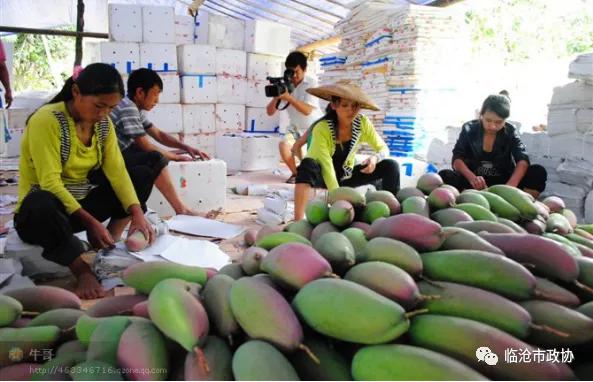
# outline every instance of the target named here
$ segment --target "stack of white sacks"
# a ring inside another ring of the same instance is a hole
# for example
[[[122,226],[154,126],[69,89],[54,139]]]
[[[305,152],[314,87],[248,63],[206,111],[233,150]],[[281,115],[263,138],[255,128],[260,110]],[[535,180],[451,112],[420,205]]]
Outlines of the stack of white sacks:
[[[325,71],[320,82],[330,83],[340,79],[349,79],[359,83],[381,108],[379,112],[365,111],[388,144],[392,156],[397,157],[402,167],[402,185],[412,185],[423,172],[436,170],[434,166],[428,164],[429,159],[439,163],[444,162],[445,156],[450,162],[451,150],[437,150],[439,155],[435,158],[428,158],[434,141],[439,146],[448,145],[448,131],[445,126],[459,126],[464,117],[460,104],[456,84],[465,62],[463,55],[464,49],[458,46],[468,43],[460,38],[459,28],[461,24],[454,14],[445,9],[411,5],[393,5],[380,1],[368,1],[356,6],[347,17],[336,25],[336,32],[341,35],[340,53],[326,56],[321,59],[321,66]]]
[[[543,196],[556,195],[564,199],[568,207],[575,212],[580,221],[593,222],[593,147],[593,53],[578,56],[569,66],[569,77],[574,78],[574,82],[555,88],[549,107],[547,131],[533,134],[525,133],[521,137],[530,152],[533,163],[537,163],[545,166],[548,173],[548,184]]]
[[[231,163],[227,170],[256,170],[276,167],[278,161],[277,147],[279,126],[278,115],[269,118],[264,110],[268,100],[264,91],[267,76],[281,76],[283,69],[283,63],[290,46],[290,28],[266,21],[244,21],[200,11],[197,18],[183,15],[175,15],[173,7],[124,4],[108,4],[110,41],[87,44],[85,62],[105,62],[114,65],[126,79],[132,70],[145,66],[157,70],[163,80],[164,88],[158,105],[147,114],[148,118],[167,133],[176,134],[187,143]],[[246,154],[259,153],[255,156],[235,159],[236,152],[242,145]],[[263,133],[268,139],[251,139],[255,134],[260,138]]]

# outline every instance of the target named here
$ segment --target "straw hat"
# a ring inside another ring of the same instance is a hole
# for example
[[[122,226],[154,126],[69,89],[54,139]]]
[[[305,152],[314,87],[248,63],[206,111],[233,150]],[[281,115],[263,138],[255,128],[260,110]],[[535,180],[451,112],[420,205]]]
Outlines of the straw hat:
[[[347,80],[343,80],[334,84],[313,88],[305,90],[310,94],[328,101],[331,101],[332,96],[338,97],[356,102],[360,104],[361,108],[379,111],[380,109],[370,97],[365,94],[359,86]]]

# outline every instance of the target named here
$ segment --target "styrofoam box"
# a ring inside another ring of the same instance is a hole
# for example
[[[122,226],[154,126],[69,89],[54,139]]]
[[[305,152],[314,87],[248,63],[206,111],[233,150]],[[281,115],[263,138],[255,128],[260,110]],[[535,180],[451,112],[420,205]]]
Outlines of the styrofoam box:
[[[138,43],[130,42],[114,42],[102,41],[104,42],[92,43],[87,43],[85,47],[86,52],[85,59],[86,63],[100,62],[109,64],[116,68],[121,74],[128,74],[140,67],[140,49]]]
[[[278,77],[282,76],[283,68],[284,58],[281,58],[267,55],[248,53],[247,56],[247,77],[250,79],[264,80],[265,82],[267,76]]]
[[[291,44],[290,38],[291,32],[290,27],[281,24],[263,20],[247,20],[245,23],[245,50],[249,52],[267,54],[286,57],[289,52]]]
[[[246,107],[246,132],[261,132],[268,133],[272,132],[279,133],[279,116],[277,112],[272,116],[268,116],[265,108],[260,108]]]
[[[551,136],[562,134],[575,132],[586,133],[593,130],[593,108],[562,108],[550,107],[548,114],[548,134]]]
[[[191,147],[196,148],[206,153],[213,158],[216,157],[216,138],[215,134],[209,133],[211,134],[186,134],[183,138],[183,142]]]
[[[140,43],[140,67],[148,68],[160,72],[177,72],[177,50],[175,44]]]
[[[216,129],[217,133],[241,132],[245,130],[245,105],[224,104],[220,103],[215,106]]]
[[[174,187],[177,193],[187,206],[199,212],[207,212],[215,209],[224,208],[226,201],[226,165],[223,160],[216,160],[187,162],[169,162],[168,167]],[[148,207],[154,210],[161,216],[171,216],[175,214],[172,208],[155,186],[147,202]]]
[[[234,104],[245,104],[246,100],[246,94],[247,84],[246,80],[242,77],[237,78],[237,77],[218,75],[217,78],[217,100],[223,100],[226,102]]]
[[[216,137],[216,147],[217,157],[223,160],[227,163],[227,170],[232,171],[238,170],[245,171],[255,171],[275,168],[279,162],[279,157],[278,144],[280,139],[279,135],[273,135],[242,133],[236,134],[226,134]]]
[[[213,104],[192,105],[184,104],[182,108],[183,115],[182,119],[184,135],[209,133],[213,134],[216,132],[215,117],[215,105]]]
[[[209,34],[209,13],[204,11],[200,10],[196,19],[195,20],[195,28],[194,43],[199,44],[208,44]]]
[[[269,83],[265,80],[259,80],[247,79],[246,83],[246,106],[253,107],[266,107],[270,101],[272,99],[265,96],[265,88]]]
[[[206,74],[206,75],[201,74],[199,75],[181,75],[181,102],[184,104],[195,104],[202,103],[211,104],[217,102],[217,79],[215,75]]]
[[[246,76],[247,65],[246,58],[246,52],[237,50],[228,49],[224,49],[216,48],[216,74],[229,74],[235,76],[239,75],[242,76]]]
[[[27,119],[33,110],[24,108],[20,109],[14,108],[10,108],[2,111],[5,113],[7,125],[7,129],[9,136],[5,136],[4,140],[10,138],[6,143],[6,147],[2,156],[7,157],[16,157],[20,155],[20,148],[21,140],[26,124]]]
[[[178,64],[179,72],[182,74],[216,74],[216,47],[208,45],[186,44],[177,46]]]
[[[152,110],[146,112],[146,116],[150,122],[151,122],[159,129],[168,133],[180,133],[183,131],[182,124],[182,104],[157,104]]]
[[[244,49],[244,45],[245,25],[244,21],[229,17],[213,14],[209,14],[208,19],[208,44],[211,45],[222,48],[242,50]]]
[[[178,73],[160,73],[160,77],[163,83],[163,90],[159,97],[159,102],[166,104],[180,104],[180,81]]]
[[[175,29],[175,45],[192,44],[194,43],[196,24],[193,17],[188,16],[184,15],[175,15],[174,25]]]
[[[140,5],[126,4],[108,4],[108,24],[110,40],[121,42],[142,42],[142,8]]]
[[[162,6],[143,6],[142,11],[143,42],[148,43],[175,43],[175,18],[174,7]]]

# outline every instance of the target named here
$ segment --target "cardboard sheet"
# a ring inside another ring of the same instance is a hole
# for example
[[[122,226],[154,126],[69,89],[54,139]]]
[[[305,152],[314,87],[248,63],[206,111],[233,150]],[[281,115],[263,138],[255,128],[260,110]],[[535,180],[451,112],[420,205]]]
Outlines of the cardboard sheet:
[[[245,227],[221,222],[214,220],[195,216],[177,215],[167,221],[170,230],[191,235],[227,239],[232,238],[242,233],[245,229]]]

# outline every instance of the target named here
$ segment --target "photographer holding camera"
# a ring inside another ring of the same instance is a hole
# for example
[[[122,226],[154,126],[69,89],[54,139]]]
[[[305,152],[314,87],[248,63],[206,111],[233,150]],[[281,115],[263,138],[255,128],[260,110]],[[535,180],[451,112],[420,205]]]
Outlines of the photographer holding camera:
[[[305,144],[307,139],[306,132],[310,125],[322,116],[317,98],[306,92],[307,88],[317,87],[317,80],[312,77],[306,76],[307,58],[302,52],[294,51],[287,56],[285,63],[286,70],[283,78],[269,78],[272,85],[266,86],[266,95],[273,97],[267,107],[267,113],[270,117],[278,110],[286,109],[289,115],[290,125],[286,131],[284,139],[279,145],[280,156],[290,169],[292,174],[286,183],[295,183],[297,169],[295,157],[302,159],[301,147]],[[285,103],[284,108],[279,108],[281,103]]]

